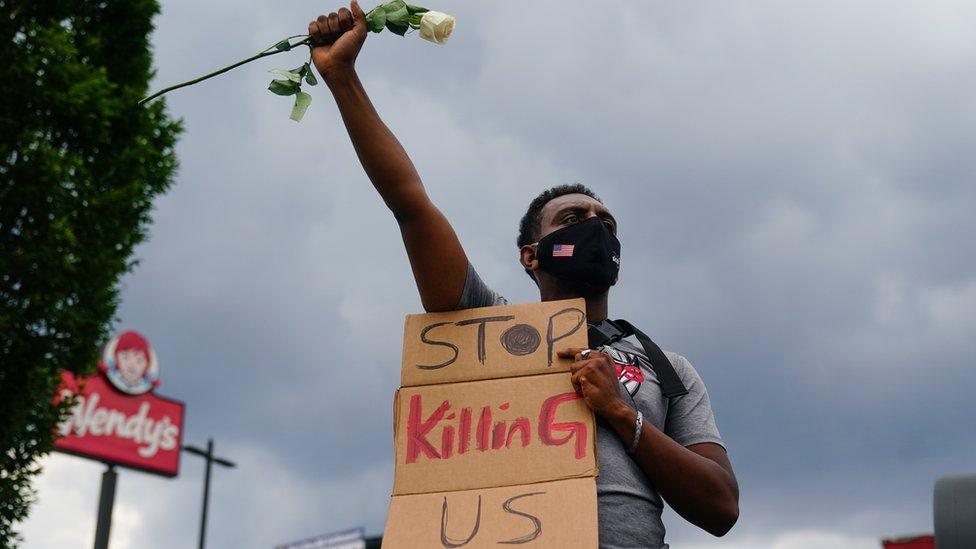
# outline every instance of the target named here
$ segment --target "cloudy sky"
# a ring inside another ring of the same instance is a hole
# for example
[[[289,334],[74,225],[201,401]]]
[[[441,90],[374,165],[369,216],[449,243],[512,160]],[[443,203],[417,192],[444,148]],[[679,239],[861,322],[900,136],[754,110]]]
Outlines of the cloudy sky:
[[[444,2],[430,7],[456,13],[459,26],[447,47],[387,34],[369,36],[358,70],[378,109],[412,156],[433,199],[451,219],[476,267],[495,288],[517,303],[538,298],[516,261],[515,228],[528,201],[547,186],[580,180],[600,193],[621,223],[623,277],[611,296],[612,315],[633,320],[667,348],[687,356],[704,377],[741,486],[741,519],[730,535],[718,540],[668,514],[669,539],[677,548],[875,548],[880,537],[932,531],[931,492],[939,475],[974,473],[976,409],[970,392],[976,385],[976,250],[967,236],[976,234],[976,5],[962,1],[682,2]],[[391,406],[398,375],[403,314],[422,310],[394,222],[362,173],[326,88],[313,88],[314,102],[301,125],[289,120],[290,100],[267,93],[268,68],[299,66],[305,54],[293,51],[170,95],[169,109],[187,125],[177,151],[183,165],[171,191],[157,201],[150,240],[136,250],[141,264],[124,280],[118,326],[145,332],[161,357],[162,393],[188,402],[185,442],[203,445],[209,435],[239,469],[215,471],[209,532],[211,547],[270,547],[277,543],[362,524],[372,534],[382,531],[392,479]],[[335,7],[307,0],[164,2],[154,37],[158,87],[207,72],[304,30],[309,19]],[[114,549],[188,547],[196,541],[203,463],[188,455],[174,481],[126,470],[120,473],[112,540]],[[70,456],[51,456],[38,483],[40,500],[23,529],[27,548],[89,546],[93,537],[101,465]]]

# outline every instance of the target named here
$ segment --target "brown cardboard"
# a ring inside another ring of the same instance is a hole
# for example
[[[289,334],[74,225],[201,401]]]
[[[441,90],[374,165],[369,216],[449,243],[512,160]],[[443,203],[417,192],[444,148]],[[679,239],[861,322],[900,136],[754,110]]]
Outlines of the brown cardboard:
[[[587,333],[585,321],[585,299],[570,300],[472,309],[440,313],[408,315],[405,322],[401,375],[401,386],[413,386],[490,379],[568,371],[572,360],[556,358],[555,352],[566,347],[587,347]]]
[[[534,548],[595,549],[598,545],[596,486],[594,477],[508,487],[414,495],[394,496],[391,500],[383,541],[383,549],[403,549],[447,547],[484,548],[511,545]]]
[[[593,414],[573,388],[568,371],[572,361],[555,357],[556,350],[587,345],[584,299],[407,316],[405,323],[401,383],[394,402],[395,481],[384,538],[384,547],[484,547],[502,545],[527,545],[533,547],[592,548],[598,546],[596,487],[595,427]]]
[[[595,428],[592,413],[572,386],[569,373],[558,373],[505,379],[402,388],[397,393],[395,407],[395,495],[450,491],[533,483],[560,479],[594,476],[597,468],[595,454]]]

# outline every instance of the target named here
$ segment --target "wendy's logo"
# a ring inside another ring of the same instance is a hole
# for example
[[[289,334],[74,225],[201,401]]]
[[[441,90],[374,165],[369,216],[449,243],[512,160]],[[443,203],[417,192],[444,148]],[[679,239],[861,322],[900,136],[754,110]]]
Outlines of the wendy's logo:
[[[125,393],[133,395],[143,394],[154,389],[159,384],[159,367],[155,353],[145,338],[136,331],[125,331],[110,340],[104,349],[99,368],[116,388]]]

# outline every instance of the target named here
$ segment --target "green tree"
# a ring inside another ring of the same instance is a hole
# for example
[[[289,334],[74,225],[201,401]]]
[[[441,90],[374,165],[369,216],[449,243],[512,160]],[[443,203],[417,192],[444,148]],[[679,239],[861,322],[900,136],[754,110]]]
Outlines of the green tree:
[[[156,0],[0,0],[0,335],[0,547],[17,543],[16,523],[24,519],[35,496],[30,484],[39,470],[37,460],[51,450],[54,427],[67,410],[52,405],[62,369],[81,375],[94,372],[99,344],[104,342],[118,306],[118,279],[133,266],[132,248],[145,238],[153,199],[169,187],[176,168],[174,147],[181,125],[167,116],[162,100],[141,107],[137,101],[145,96],[153,70],[149,41],[153,17],[160,11]]]

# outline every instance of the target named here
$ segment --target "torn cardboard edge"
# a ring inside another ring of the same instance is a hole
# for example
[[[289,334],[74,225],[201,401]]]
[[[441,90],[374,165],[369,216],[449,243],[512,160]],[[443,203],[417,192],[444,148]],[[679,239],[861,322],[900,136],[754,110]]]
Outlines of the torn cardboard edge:
[[[527,304],[498,306],[437,313],[407,315],[404,324],[404,340],[401,364],[401,386],[416,386],[514,377],[568,371],[573,360],[557,358],[556,351],[572,347],[587,348],[585,299],[576,299]]]
[[[464,547],[468,549],[496,547],[500,544],[514,544],[532,547],[557,547],[561,549],[592,549],[598,546],[597,499],[595,477],[510,486],[423,494],[395,496],[391,498],[383,540],[383,549],[425,547]]]

